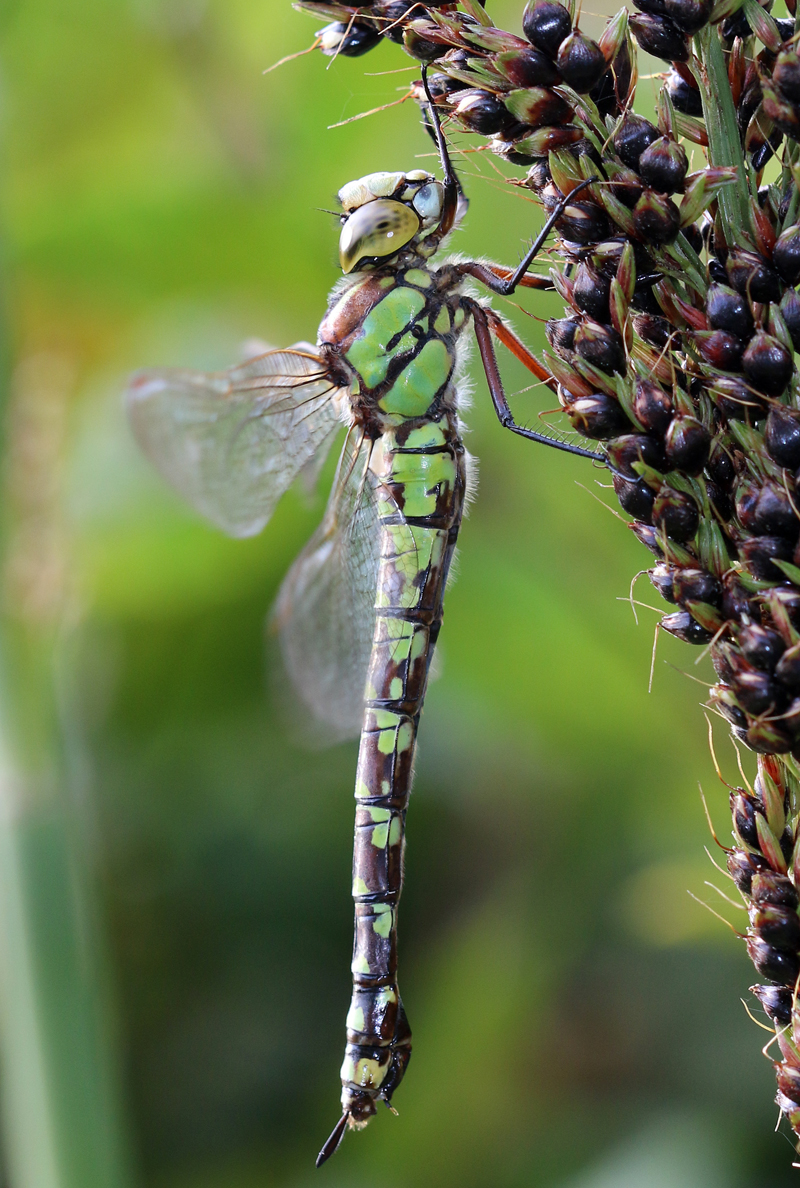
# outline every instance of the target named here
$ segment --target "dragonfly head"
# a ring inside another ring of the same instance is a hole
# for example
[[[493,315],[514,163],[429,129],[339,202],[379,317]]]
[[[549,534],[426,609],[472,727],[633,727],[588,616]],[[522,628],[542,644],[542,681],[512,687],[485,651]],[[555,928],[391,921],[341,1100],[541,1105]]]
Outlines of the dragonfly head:
[[[377,173],[368,175],[346,185],[338,192],[343,211],[339,249],[341,269],[346,274],[360,266],[380,264],[437,227],[441,218],[444,188],[433,176],[420,170],[407,173]]]

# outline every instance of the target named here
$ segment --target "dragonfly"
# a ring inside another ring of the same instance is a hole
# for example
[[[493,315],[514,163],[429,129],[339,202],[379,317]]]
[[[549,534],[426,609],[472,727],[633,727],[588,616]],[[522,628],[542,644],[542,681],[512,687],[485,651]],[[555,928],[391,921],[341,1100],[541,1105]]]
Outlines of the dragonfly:
[[[402,887],[405,826],[418,729],[433,653],[442,624],[444,593],[470,483],[470,464],[459,419],[467,329],[472,326],[491,398],[501,425],[522,437],[601,462],[604,457],[516,423],[507,401],[493,345],[500,341],[538,380],[553,387],[551,375],[488,303],[471,292],[476,281],[494,294],[511,295],[517,287],[550,288],[550,281],[527,271],[570,199],[558,204],[516,269],[456,258],[432,261],[467,207],[423,69],[423,80],[444,180],[422,170],[372,173],[341,188],[340,279],[331,294],[316,342],[267,351],[227,371],[147,370],[134,375],[126,397],[135,438],[163,476],[201,513],[232,536],[247,537],[263,529],[281,496],[302,472],[318,468],[343,424],[345,441],[322,522],[282,583],[274,614],[286,668],[306,708],[341,734],[361,733],[355,780],[356,801],[352,893],[355,909],[351,1004],[347,1015],[340,1118],[317,1158],[318,1167],[335,1152],[347,1128],[364,1128],[382,1102],[389,1106],[411,1057],[411,1033],[397,982],[397,914]]]

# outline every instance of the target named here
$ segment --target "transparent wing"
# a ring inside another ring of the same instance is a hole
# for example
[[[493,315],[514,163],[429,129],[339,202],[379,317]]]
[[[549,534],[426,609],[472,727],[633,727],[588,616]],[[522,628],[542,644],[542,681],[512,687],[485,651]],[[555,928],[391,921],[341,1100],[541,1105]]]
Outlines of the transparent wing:
[[[299,473],[328,448],[340,423],[341,390],[333,383],[317,350],[309,344],[299,343],[285,350],[272,350],[223,372],[209,374],[187,370],[142,371],[133,376],[125,401],[137,441],[164,477],[201,513],[232,536],[243,537],[258,533],[269,519],[278,500]]]
[[[283,657],[290,679],[303,702],[339,739],[359,732],[361,724],[365,683],[372,642],[380,544],[375,478],[368,466],[372,446],[369,441],[355,439],[355,432],[348,434],[324,520],[285,578],[274,611],[274,622],[279,632]]]

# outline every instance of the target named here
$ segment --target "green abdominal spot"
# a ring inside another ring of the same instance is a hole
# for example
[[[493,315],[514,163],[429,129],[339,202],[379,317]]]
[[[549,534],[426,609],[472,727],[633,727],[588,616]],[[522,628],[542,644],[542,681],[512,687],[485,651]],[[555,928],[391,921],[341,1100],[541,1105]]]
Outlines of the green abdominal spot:
[[[416,357],[412,359],[400,374],[390,390],[378,403],[384,412],[410,418],[424,416],[431,406],[437,394],[446,384],[452,371],[453,363],[446,345],[439,338],[427,341]]]

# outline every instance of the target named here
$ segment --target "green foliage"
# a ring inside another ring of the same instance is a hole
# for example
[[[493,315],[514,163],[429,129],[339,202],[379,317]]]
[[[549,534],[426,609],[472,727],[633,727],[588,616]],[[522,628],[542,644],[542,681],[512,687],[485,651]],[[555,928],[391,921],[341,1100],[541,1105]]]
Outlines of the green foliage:
[[[341,183],[370,171],[430,164],[432,148],[411,103],[329,132],[326,126],[393,99],[412,75],[406,57],[384,43],[365,63],[305,56],[264,77],[261,70],[311,41],[314,24],[281,0],[86,0],[80,5],[28,0],[4,14],[7,260],[18,358],[53,352],[74,367],[67,517],[80,626],[69,654],[70,680],[91,773],[91,796],[74,809],[93,825],[132,1110],[144,1180],[162,1188],[230,1188],[311,1182],[313,1157],[336,1117],[340,1048],[348,991],[353,745],[309,753],[294,745],[288,694],[264,659],[262,621],[283,572],[320,515],[329,467],[314,501],[292,492],[260,539],[230,542],[189,515],[136,455],[119,407],[126,372],[140,365],[225,366],[249,335],[282,344],[313,336],[336,273],[336,221],[325,213]],[[714,776],[698,705],[711,669],[691,668],[685,647],[661,640],[652,694],[647,694],[653,615],[641,609],[638,629],[625,602],[631,573],[649,557],[589,492],[603,477],[588,464],[528,444],[500,430],[478,381],[467,444],[481,459],[479,494],[462,532],[460,576],[447,597],[442,676],[429,690],[412,804],[402,927],[403,992],[415,1030],[414,1058],[397,1109],[347,1143],[324,1175],[334,1184],[505,1186],[559,1183],[650,1122],[684,1108],[700,1118],[708,1151],[736,1141],[718,1160],[720,1182],[734,1182],[728,1159],[765,1167],[758,1141],[770,1111],[770,1073],[731,987],[751,980],[744,951],[685,891],[707,896],[698,771],[718,821],[724,821],[726,793]],[[535,229],[535,207],[498,181],[493,165],[481,153],[462,158],[473,209],[453,247],[513,263]],[[525,340],[541,349],[541,323],[560,303],[536,294],[520,298],[530,317],[506,306]],[[528,390],[513,405],[532,424],[553,399]],[[510,392],[528,385],[525,374],[503,359]],[[689,1184],[683,1166],[657,1184]],[[511,4],[496,19],[516,28]]]

